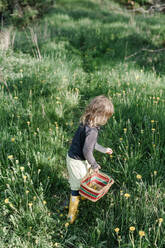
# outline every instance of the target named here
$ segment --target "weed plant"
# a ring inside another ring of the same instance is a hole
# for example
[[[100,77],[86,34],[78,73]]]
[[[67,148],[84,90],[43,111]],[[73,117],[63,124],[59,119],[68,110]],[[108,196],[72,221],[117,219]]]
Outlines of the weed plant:
[[[32,27],[37,40],[31,39],[30,29],[23,32],[16,31],[14,47],[4,51],[0,50],[1,71],[0,80],[0,114],[1,118],[0,133],[0,239],[0,247],[17,248],[47,248],[51,247],[100,248],[130,247],[142,248],[165,247],[165,238],[164,223],[165,185],[164,181],[165,173],[165,110],[165,67],[163,42],[165,38],[165,16],[160,14],[148,15],[135,15],[128,12],[112,1],[90,0],[58,0],[48,15],[39,23]],[[69,197],[70,191],[67,176],[65,158],[74,133],[78,125],[80,116],[90,99],[100,94],[104,94],[112,99],[115,107],[115,113],[106,126],[101,129],[98,142],[102,145],[113,148],[113,155],[109,156],[95,152],[95,156],[103,171],[114,178],[115,183],[107,194],[97,202],[84,201],[80,202],[79,215],[74,225],[67,225],[67,207],[64,203]]]

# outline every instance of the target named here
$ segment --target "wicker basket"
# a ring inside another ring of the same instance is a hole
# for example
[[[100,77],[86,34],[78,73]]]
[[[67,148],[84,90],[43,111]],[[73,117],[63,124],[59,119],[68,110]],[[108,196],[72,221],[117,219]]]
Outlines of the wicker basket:
[[[110,177],[103,173],[99,171],[92,174],[90,174],[83,178],[83,179],[81,182],[79,193],[83,196],[91,201],[95,202],[105,195],[108,191],[111,186],[114,182],[114,180]]]

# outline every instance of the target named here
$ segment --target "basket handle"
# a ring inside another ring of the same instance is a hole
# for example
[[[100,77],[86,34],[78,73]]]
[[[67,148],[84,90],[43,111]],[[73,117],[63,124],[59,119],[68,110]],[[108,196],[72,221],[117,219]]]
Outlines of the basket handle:
[[[98,172],[96,172],[90,167],[88,170],[87,175],[90,176],[97,173]]]

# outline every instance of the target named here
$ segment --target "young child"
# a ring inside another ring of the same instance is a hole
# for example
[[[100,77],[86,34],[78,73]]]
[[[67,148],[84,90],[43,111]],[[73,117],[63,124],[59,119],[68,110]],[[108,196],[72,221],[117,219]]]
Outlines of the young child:
[[[96,161],[93,155],[94,148],[95,149],[103,153],[112,154],[112,148],[106,148],[98,144],[97,141],[100,126],[105,125],[108,120],[114,113],[114,108],[112,102],[108,98],[103,95],[101,95],[94,98],[86,108],[85,112],[82,116],[80,120],[81,122],[73,138],[67,157],[67,166],[69,177],[69,181],[71,189],[71,193],[70,200],[68,217],[71,224],[75,221],[76,217],[77,210],[80,198],[79,192],[81,180],[85,177],[88,172],[89,168],[92,168],[97,173],[101,167]]]

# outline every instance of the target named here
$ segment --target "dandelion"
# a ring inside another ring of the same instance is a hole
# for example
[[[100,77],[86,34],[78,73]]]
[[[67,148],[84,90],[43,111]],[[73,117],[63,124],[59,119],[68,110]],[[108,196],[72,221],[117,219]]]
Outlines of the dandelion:
[[[30,191],[26,190],[26,194],[30,193],[28,192]]]
[[[60,217],[63,217],[63,214],[60,214]]]
[[[135,230],[135,227],[133,226],[132,226],[128,229],[132,232],[136,231]]]
[[[118,139],[121,141],[124,139],[122,138]]]
[[[144,237],[145,236],[145,232],[141,230],[140,232],[139,230],[139,235],[140,237]]]
[[[129,237],[131,241],[132,245],[133,248],[135,248],[134,238],[134,234],[133,234],[135,230],[135,227],[134,226],[130,226],[129,229],[130,233],[129,231]]]
[[[66,229],[69,225],[68,221],[66,224],[65,222],[65,224]]]
[[[47,202],[44,200],[43,203],[45,206]]]
[[[155,128],[150,129],[153,131],[151,132],[155,132]]]
[[[17,163],[15,164],[19,164],[19,160],[14,161]]]
[[[29,207],[31,208],[33,204],[31,201],[29,204],[28,202]]]
[[[127,128],[126,128],[123,129],[125,134],[127,132]]]
[[[13,155],[9,155],[8,158],[8,159],[12,160],[13,159]]]
[[[11,142],[14,142],[15,140],[15,138],[11,138]]]
[[[114,230],[117,234],[120,230],[118,227],[114,229]]]
[[[36,239],[35,242],[37,244],[40,242]]]
[[[9,203],[9,199],[7,198],[3,201],[7,204]]]
[[[163,222],[163,218],[159,218],[158,220],[160,224]]]
[[[154,123],[156,121],[152,120],[151,119],[151,123]]]
[[[27,125],[30,126],[30,121],[27,121]]]
[[[113,156],[114,155],[110,154],[110,158],[113,158]]]
[[[124,195],[127,200],[130,196],[130,194],[129,193],[125,193]]]
[[[20,167],[20,170],[23,172],[24,171],[24,167]]]
[[[34,196],[33,198],[34,202],[36,200],[36,196]]]
[[[24,182],[25,180],[26,182],[27,176],[23,175]]]
[[[157,171],[154,171],[154,176],[158,175],[157,174]]]
[[[59,247],[59,243],[56,242],[54,245],[54,247]]]
[[[139,174],[137,174],[136,177],[138,179],[142,179],[142,176]]]
[[[23,71],[23,69],[20,69],[21,74]]]
[[[16,96],[13,98],[16,100],[19,98]]]

